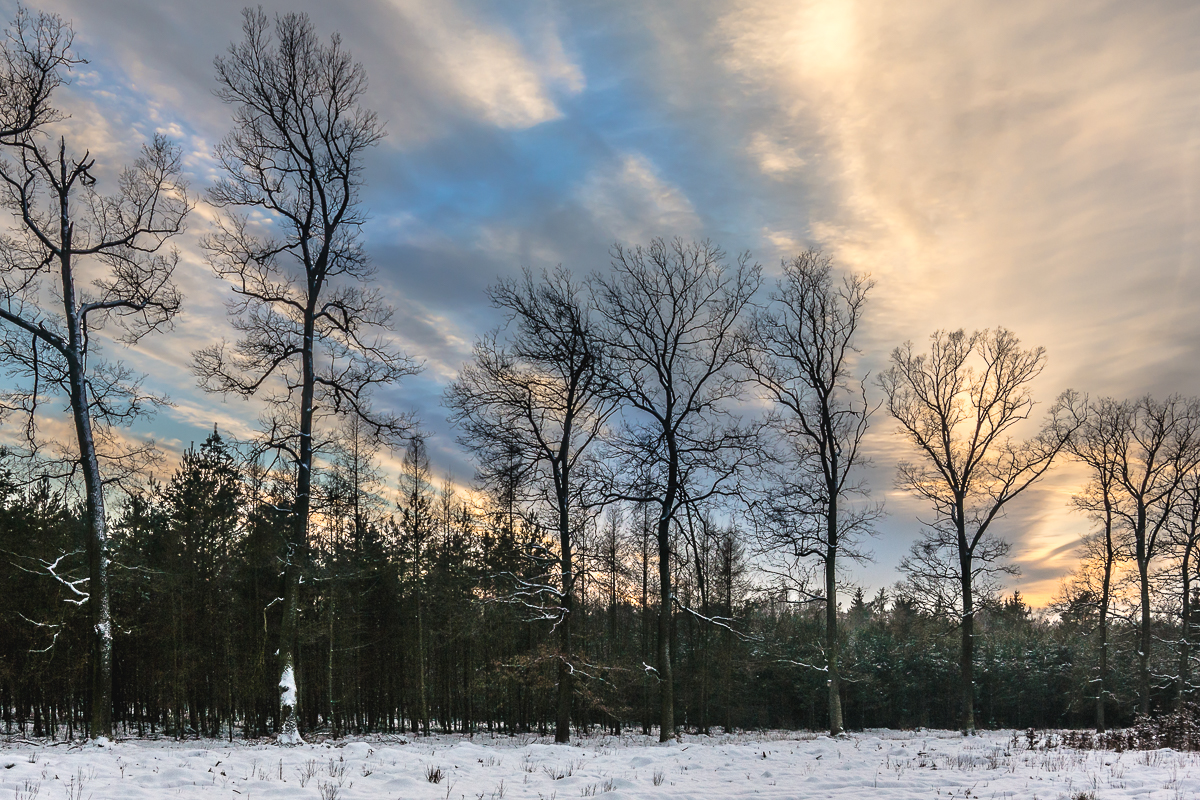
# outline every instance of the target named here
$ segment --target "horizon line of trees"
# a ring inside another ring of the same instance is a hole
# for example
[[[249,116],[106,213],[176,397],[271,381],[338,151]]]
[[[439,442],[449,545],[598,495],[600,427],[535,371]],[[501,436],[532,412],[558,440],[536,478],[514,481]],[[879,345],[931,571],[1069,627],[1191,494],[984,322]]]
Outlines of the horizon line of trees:
[[[14,218],[0,248],[0,365],[10,382],[0,420],[24,442],[0,458],[0,698],[7,730],[114,732],[264,736],[299,744],[304,731],[540,730],[565,743],[579,726],[656,728],[664,742],[678,731],[796,723],[840,733],[849,725],[987,725],[1124,721],[1190,700],[1200,515],[1200,402],[1177,397],[1120,401],[1062,392],[1034,434],[1032,388],[1046,357],[1005,329],[934,332],[926,352],[904,343],[873,383],[860,374],[856,339],[873,285],[868,275],[841,275],[818,250],[798,254],[764,298],[761,266],[706,241],[613,245],[610,270],[579,279],[563,268],[498,283],[488,291],[507,324],[482,336],[444,398],[461,443],[480,463],[472,502],[435,483],[418,419],[374,404],[374,392],[420,369],[386,337],[392,311],[370,285],[372,267],[361,245],[363,156],[386,132],[365,101],[367,75],[335,35],[323,42],[305,15],[244,11],[242,39],[215,61],[218,97],[232,108],[233,128],[214,150],[223,175],[204,195],[218,213],[201,245],[215,276],[230,286],[229,319],[239,338],[196,350],[192,368],[205,391],[257,399],[265,409],[253,442],[229,443],[216,431],[161,485],[153,477],[157,452],[117,434],[163,404],[124,363],[102,357],[106,340],[132,345],[169,327],[182,309],[169,246],[197,201],[181,176],[179,148],[157,135],[106,196],[52,96],[78,58],[68,22],[20,8],[0,52],[0,198]],[[999,580],[1016,572],[996,527],[1008,507],[1064,456],[1079,460],[1092,475],[1075,502],[1098,526],[1051,619],[1033,617],[1018,594],[1001,601]],[[887,596],[838,600],[884,509],[870,498],[862,441],[883,408],[911,448],[895,485],[929,504],[922,535],[899,566],[907,579]],[[405,456],[394,509],[386,505],[376,456],[384,446]],[[51,395],[65,401],[73,423],[69,445],[44,434],[57,409]]]
[[[474,732],[555,734],[559,641],[550,619],[530,620],[529,607],[513,598],[514,585],[543,579],[557,532],[498,502],[463,496],[432,476],[419,444],[406,455],[400,502],[394,507],[354,483],[373,470],[342,455],[314,493],[314,536],[301,585],[297,646],[297,727],[309,736],[385,733]],[[234,443],[215,433],[188,454],[170,479],[127,497],[113,523],[114,731],[122,735],[231,738],[275,737],[282,731],[272,653],[282,621],[282,570],[289,520],[279,501],[291,491]],[[679,606],[701,609],[704,581],[711,622],[692,612],[672,616],[677,730],[707,732],[764,728],[820,728],[828,725],[824,606],[800,599],[788,580],[763,580],[752,565],[748,532],[709,516],[694,531],[699,559],[677,530],[671,555]],[[20,612],[0,618],[0,714],[6,735],[63,738],[90,734],[89,622],[41,569],[50,559],[64,579],[83,574],[85,522],[64,491],[43,480],[23,489],[7,478],[0,487],[1,606]],[[659,619],[654,510],[647,504],[611,508],[576,531],[573,730],[658,734],[660,686],[651,669]],[[871,596],[852,588],[838,614],[844,728],[956,727],[961,720],[957,606],[935,602],[910,580]],[[976,709],[980,728],[1083,727],[1094,725],[1098,615],[1094,596],[1065,591],[1052,613],[1032,611],[1018,594],[983,593],[975,620]],[[1128,725],[1138,715],[1138,592],[1135,568],[1114,583],[1107,634],[1109,672],[1103,695],[1109,725]],[[1174,577],[1163,570],[1152,615],[1152,712],[1169,710],[1194,687],[1180,683],[1177,647],[1184,628],[1164,583]]]

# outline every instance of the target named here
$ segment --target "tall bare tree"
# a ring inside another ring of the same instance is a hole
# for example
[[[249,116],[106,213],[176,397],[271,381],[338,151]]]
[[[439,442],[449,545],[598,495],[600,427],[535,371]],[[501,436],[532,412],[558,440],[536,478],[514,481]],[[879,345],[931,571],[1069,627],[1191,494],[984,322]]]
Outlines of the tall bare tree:
[[[1114,571],[1120,558],[1119,543],[1116,537],[1117,505],[1119,498],[1117,479],[1117,446],[1124,414],[1120,404],[1110,399],[1102,399],[1090,404],[1086,411],[1086,418],[1069,444],[1071,454],[1091,472],[1089,483],[1073,499],[1076,508],[1089,515],[1099,526],[1094,539],[1087,544],[1092,556],[1091,560],[1098,571],[1099,586],[1093,587],[1097,592],[1097,659],[1095,725],[1098,732],[1106,731],[1105,709],[1108,693],[1107,687],[1109,658],[1109,620],[1113,594]]]
[[[1174,395],[1161,402],[1147,396],[1135,401],[1125,401],[1119,405],[1117,429],[1113,444],[1114,474],[1122,499],[1115,507],[1125,533],[1125,543],[1133,555],[1137,567],[1140,592],[1138,703],[1142,714],[1149,714],[1151,685],[1150,659],[1153,642],[1151,627],[1151,567],[1167,542],[1164,532],[1186,477],[1200,462],[1200,404]]]
[[[38,428],[47,394],[65,397],[74,430],[63,477],[82,475],[87,523],[87,579],[71,582],[72,600],[88,607],[91,626],[91,736],[108,736],[112,727],[112,624],[109,600],[109,541],[104,493],[106,481],[115,477],[106,458],[124,461],[151,454],[147,448],[115,442],[111,430],[150,412],[163,400],[142,389],[142,379],[120,361],[105,360],[101,343],[106,338],[131,346],[148,334],[168,328],[182,300],[172,281],[177,254],[160,252],[166,240],[180,232],[190,205],[180,173],[180,150],[160,136],[142,148],[141,157],[118,174],[105,176],[86,149],[80,154],[68,145],[69,128],[55,125],[61,118],[50,103],[51,92],[63,82],[61,71],[79,61],[71,53],[72,30],[60,17],[20,10],[0,50],[0,146],[6,155],[0,163],[0,200],[15,220],[0,242],[0,366],[18,383],[0,403],[0,409],[23,413],[30,452],[37,452],[42,443]],[[111,194],[102,194],[97,187],[100,177],[116,187]]]
[[[866,462],[860,448],[873,409],[867,404],[863,383],[852,374],[856,352],[854,340],[872,283],[866,275],[849,275],[835,282],[830,258],[810,249],[783,265],[783,274],[767,308],[754,317],[750,344],[742,358],[754,379],[781,411],[774,424],[784,440],[777,480],[768,482],[763,544],[769,551],[782,548],[792,555],[820,560],[824,573],[825,647],[830,735],[842,734],[837,613],[837,573],[839,554],[860,555],[852,549],[856,539],[879,513],[877,508],[849,506],[850,498],[866,494],[865,485],[854,474]]]
[[[657,534],[660,603],[656,668],[660,689],[660,740],[667,741],[675,734],[672,659],[670,641],[673,606],[671,542],[675,527],[683,523],[685,509],[733,492],[735,480],[755,457],[757,433],[741,426],[729,407],[741,394],[741,383],[734,370],[746,344],[739,328],[760,280],[760,268],[744,254],[730,268],[722,251],[711,243],[655,240],[647,247],[613,247],[612,274],[594,278],[594,292],[605,323],[603,333],[613,390],[627,410],[625,427],[611,438],[626,479],[616,496],[627,501],[652,503],[658,507]]]
[[[961,649],[960,654],[961,726],[964,732],[974,733],[974,648],[975,582],[1008,551],[1005,543],[988,535],[1007,504],[1042,477],[1067,442],[1078,421],[1073,415],[1059,415],[1066,398],[1053,408],[1050,421],[1033,439],[1013,441],[1013,428],[1029,417],[1035,405],[1028,387],[1044,367],[1044,348],[1023,349],[1017,336],[1002,328],[992,332],[935,332],[928,355],[915,353],[911,341],[893,351],[890,368],[879,377],[889,411],[900,424],[900,431],[920,453],[921,461],[899,463],[897,486],[930,502],[936,515],[904,564],[913,575],[948,579],[960,610]]]
[[[362,418],[372,436],[398,444],[412,425],[407,417],[374,409],[371,390],[416,372],[416,364],[390,347],[384,335],[392,314],[377,292],[364,288],[373,272],[359,241],[365,214],[359,203],[364,153],[385,135],[376,115],[361,105],[368,84],[364,67],[353,61],[336,34],[323,44],[305,14],[277,16],[273,34],[262,9],[244,11],[243,39],[215,61],[219,97],[233,108],[234,128],[214,149],[225,176],[209,192],[209,201],[224,211],[204,245],[215,273],[230,284],[236,298],[230,305],[233,326],[242,336],[232,348],[223,343],[196,352],[193,366],[205,390],[263,398],[268,406],[263,443],[290,463],[296,477],[285,571],[285,598],[279,652],[280,744],[301,742],[296,721],[295,643],[300,569],[306,555],[314,460],[325,441],[316,439],[325,421],[350,414]],[[251,219],[255,211],[273,220],[270,226]]]
[[[501,463],[515,452],[530,465],[525,481],[535,487],[549,487],[559,541],[558,588],[552,591],[544,582],[535,591],[552,594],[559,649],[556,742],[569,742],[572,707],[572,612],[575,576],[572,535],[578,526],[572,519],[582,497],[579,470],[590,446],[598,439],[616,404],[604,391],[602,354],[582,287],[573,281],[569,272],[561,267],[536,279],[528,270],[520,281],[504,281],[488,290],[493,304],[508,315],[510,335],[503,341],[498,331],[476,341],[473,358],[445,392],[452,422],[461,430],[460,442],[477,454],[484,464]]]

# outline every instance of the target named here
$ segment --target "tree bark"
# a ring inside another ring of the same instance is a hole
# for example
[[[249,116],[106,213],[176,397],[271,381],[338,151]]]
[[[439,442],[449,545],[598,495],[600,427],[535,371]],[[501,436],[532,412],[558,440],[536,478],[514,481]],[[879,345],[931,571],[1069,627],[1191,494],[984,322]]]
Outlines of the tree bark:
[[[961,725],[964,735],[971,735],[975,734],[973,649],[974,641],[974,607],[972,577],[972,557],[966,546],[965,532],[960,530],[960,574],[962,598],[961,640],[960,661]]]
[[[569,523],[569,500],[561,491],[558,498],[559,508],[559,527],[562,577],[561,618],[558,632],[559,644],[557,712],[555,738],[558,743],[569,743],[572,711],[573,685],[572,666],[570,662],[572,654],[571,629],[572,625],[574,580],[572,550]]]
[[[650,693],[647,672],[644,666],[649,657],[647,646],[649,639],[648,599],[649,577],[648,563],[649,555],[649,517],[648,506],[644,506],[643,512],[641,536],[642,564],[641,599],[641,623],[642,635],[640,644],[643,664],[642,677],[642,729],[643,735],[649,736],[651,731],[650,703],[649,699]]]
[[[829,519],[828,542],[825,557],[825,572],[826,612],[825,627],[829,721],[830,736],[836,736],[844,732],[842,706],[840,697],[839,648],[837,614],[836,558],[837,548],[836,513],[831,502]]]
[[[1108,675],[1108,629],[1107,622],[1108,608],[1110,600],[1111,562],[1106,562],[1100,609],[1100,618],[1098,628],[1099,660],[1096,705],[1096,719],[1095,726],[1098,733],[1106,732],[1105,712],[1107,673]]]
[[[302,389],[297,467],[297,485],[285,567],[285,588],[283,618],[280,635],[279,662],[280,721],[278,739],[280,744],[291,745],[302,744],[303,740],[299,732],[297,710],[299,699],[298,683],[295,678],[296,662],[294,649],[297,635],[300,579],[307,550],[313,452],[312,434],[313,428],[315,388],[314,343],[315,334],[314,303],[321,290],[310,277],[309,300],[304,322],[302,365]]]
[[[671,552],[669,531],[671,521],[665,501],[658,527],[658,545],[660,593],[660,606],[658,618],[657,668],[660,691],[660,742],[670,741],[675,734],[673,679],[670,648],[672,605],[673,597],[672,592],[670,562]],[[668,490],[672,503],[674,493]]]
[[[109,556],[103,486],[93,432],[82,354],[84,350],[82,323],[76,296],[71,252],[73,232],[67,190],[58,192],[60,215],[60,247],[59,255],[61,285],[68,338],[64,355],[68,364],[70,401],[79,449],[80,466],[84,477],[87,515],[88,605],[91,628],[91,737],[106,737],[112,734],[112,630],[108,576]],[[67,186],[65,142],[60,148],[61,185]]]
[[[1139,503],[1137,511],[1136,548],[1136,558],[1139,571],[1141,611],[1140,616],[1138,666],[1139,710],[1142,715],[1149,715],[1151,706],[1150,697],[1151,684],[1150,665],[1151,631],[1151,618],[1148,570],[1149,562],[1146,535],[1146,509]]]
[[[112,732],[112,627],[109,596],[108,569],[109,565],[108,542],[102,484],[89,414],[87,410],[86,390],[78,357],[69,357],[73,416],[80,448],[80,460],[85,482],[87,521],[88,525],[87,554],[89,575],[88,604],[92,633],[92,684],[91,733],[93,737],[110,736]]]
[[[1181,565],[1182,584],[1181,633],[1180,640],[1178,689],[1176,699],[1176,710],[1181,710],[1187,698],[1190,681],[1190,620],[1191,616],[1190,597],[1190,560],[1192,546],[1190,541],[1186,546]]]

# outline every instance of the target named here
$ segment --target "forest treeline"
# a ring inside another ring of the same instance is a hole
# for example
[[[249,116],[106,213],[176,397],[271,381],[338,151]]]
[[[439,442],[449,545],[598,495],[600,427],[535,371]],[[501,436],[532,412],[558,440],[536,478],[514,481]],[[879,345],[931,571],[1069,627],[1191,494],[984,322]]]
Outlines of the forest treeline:
[[[434,474],[420,418],[379,399],[422,366],[395,346],[391,317],[362,241],[364,156],[387,132],[366,104],[367,76],[336,35],[323,40],[305,15],[245,10],[241,39],[215,60],[216,96],[231,109],[231,130],[213,149],[219,176],[199,194],[184,178],[181,148],[156,134],[127,168],[97,167],[94,144],[54,103],[54,94],[80,61],[69,22],[20,8],[0,49],[0,198],[11,219],[0,245],[0,424],[0,698],[6,731],[37,735],[273,736],[280,744],[367,731],[540,731],[564,743],[580,728],[637,729],[669,740],[679,729],[903,726],[1108,726],[1192,701],[1200,506],[1200,402],[1179,397],[1095,398],[1067,389],[1039,412],[1032,391],[1047,356],[1006,329],[933,332],[926,345],[900,344],[869,381],[858,343],[875,284],[811,248],[784,262],[773,281],[747,253],[730,256],[714,243],[669,237],[611,246],[608,269],[581,276],[564,267],[498,280],[487,295],[506,323],[482,335],[443,396],[446,414],[479,469],[468,487]],[[148,391],[136,371],[106,353],[166,334],[186,307],[173,279],[180,257],[173,244],[202,200],[211,212],[197,246],[227,292],[232,340],[198,345],[189,365],[204,392],[253,400],[255,436],[236,442],[216,430],[167,475],[143,421],[169,401]],[[1073,501],[1094,526],[1053,610],[1036,613],[1002,589],[1011,575],[1009,505],[1066,459],[1086,469]],[[853,583],[883,513],[865,480],[867,434],[883,427],[904,444],[893,483],[927,508],[897,585],[868,598]],[[381,471],[386,452],[403,457],[398,475]]]
[[[553,545],[542,531],[499,508],[484,512],[426,477],[401,509],[354,507],[343,466],[331,475],[302,595],[299,671],[302,729],[327,734],[440,731],[554,732],[556,646],[549,622],[530,623],[521,606],[497,601],[509,592],[505,572],[536,578],[526,554]],[[273,734],[278,717],[274,662],[286,521],[271,487],[216,434],[189,454],[169,482],[129,499],[114,523],[114,704],[116,731],[129,735],[255,737]],[[712,524],[700,538],[713,583],[706,610],[730,621],[730,628],[708,624],[687,613],[673,617],[680,726],[685,729],[820,728],[826,724],[822,610],[754,580],[741,530]],[[89,696],[87,620],[45,576],[19,567],[73,553],[57,567],[61,575],[82,574],[83,523],[61,494],[42,484],[19,493],[6,485],[0,521],[0,549],[25,556],[0,564],[0,606],[13,611],[0,620],[0,696],[6,732],[37,736],[85,734]],[[607,514],[579,540],[576,725],[638,733],[657,729],[656,681],[645,665],[653,661],[657,613],[653,522],[637,507],[622,515]],[[955,727],[958,652],[952,608],[936,614],[900,587],[868,598],[853,592],[841,614],[844,720],[851,727]],[[1071,727],[1092,724],[1096,609],[1087,596],[1077,596],[1054,617],[1031,612],[1018,595],[987,599],[978,616],[977,672],[980,722],[987,727]],[[1111,634],[1110,717],[1117,723],[1132,721],[1136,708],[1136,626],[1120,617]],[[1179,628],[1165,608],[1155,624],[1154,672],[1174,675]],[[677,584],[682,604],[701,608],[694,571],[683,567]],[[1175,689],[1169,680],[1155,686],[1155,708],[1170,706]]]

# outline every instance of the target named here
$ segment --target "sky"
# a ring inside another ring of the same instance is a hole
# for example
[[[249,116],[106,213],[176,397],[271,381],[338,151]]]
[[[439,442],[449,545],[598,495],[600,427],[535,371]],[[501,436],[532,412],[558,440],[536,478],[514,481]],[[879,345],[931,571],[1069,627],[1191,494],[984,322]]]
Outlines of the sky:
[[[862,371],[877,375],[893,347],[909,339],[921,348],[935,329],[1007,327],[1049,356],[1033,391],[1043,410],[1068,386],[1092,396],[1200,395],[1197,244],[1200,228],[1200,6],[1187,2],[911,0],[571,1],[365,0],[265,4],[266,12],[306,11],[323,37],[336,31],[370,76],[368,102],[385,122],[389,136],[367,156],[365,241],[382,291],[395,307],[396,344],[425,364],[425,372],[382,394],[379,404],[417,412],[429,432],[436,467],[468,482],[474,468],[455,443],[439,398],[478,336],[501,322],[484,293],[497,279],[561,264],[580,275],[607,269],[612,243],[646,243],[654,236],[713,239],[731,254],[749,250],[773,281],[782,260],[809,246],[821,247],[844,270],[870,273],[876,281],[860,339]],[[230,127],[229,110],[214,97],[213,58],[240,37],[241,3],[229,0],[38,0],[30,4],[73,20],[78,52],[88,59],[60,95],[75,139],[99,157],[101,183],[157,131],[181,144],[191,184],[198,195],[217,177],[211,148]],[[200,393],[189,368],[191,350],[227,335],[226,290],[212,275],[197,244],[215,213],[201,201],[179,243],[185,310],[174,330],[119,354],[175,400],[152,427],[168,452],[202,439],[214,423],[238,436],[250,434],[256,415],[251,405]],[[1012,508],[1000,527],[1024,573],[1016,584],[1035,605],[1046,602],[1075,562],[1074,547],[1087,525],[1068,505],[1084,475],[1067,463]],[[896,581],[895,565],[919,532],[922,504],[893,489],[894,464],[911,453],[881,412],[869,436],[870,482],[889,514],[871,544],[876,560],[847,576],[872,588]]]

